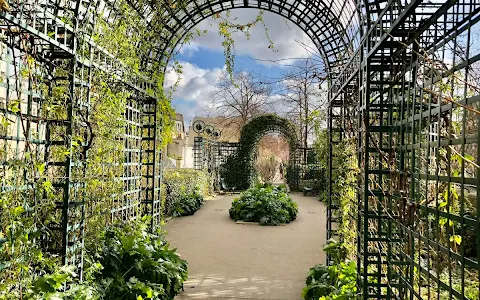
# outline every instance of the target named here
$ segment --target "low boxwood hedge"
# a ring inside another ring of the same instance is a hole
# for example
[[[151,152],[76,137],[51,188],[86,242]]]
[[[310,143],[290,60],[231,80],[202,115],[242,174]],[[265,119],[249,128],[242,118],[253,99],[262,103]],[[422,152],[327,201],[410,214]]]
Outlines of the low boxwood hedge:
[[[177,216],[192,215],[202,206],[204,197],[212,193],[211,176],[206,172],[201,170],[185,169],[173,169],[164,171],[163,184],[163,197],[162,201],[163,215],[166,217],[172,216],[173,217]]]
[[[283,186],[260,185],[243,192],[240,196],[232,202],[232,206],[229,212],[231,218],[236,221],[240,220],[247,222],[258,222],[262,225],[276,225],[288,223],[296,219],[298,211],[298,207],[296,203],[292,201],[291,197],[285,190]]]

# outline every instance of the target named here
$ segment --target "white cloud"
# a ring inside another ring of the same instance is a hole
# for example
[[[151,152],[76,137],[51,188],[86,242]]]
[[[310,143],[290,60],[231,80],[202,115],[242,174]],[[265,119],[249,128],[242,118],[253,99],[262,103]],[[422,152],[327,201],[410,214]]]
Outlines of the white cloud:
[[[270,44],[265,34],[265,28],[260,24],[250,30],[251,35],[248,41],[242,32],[234,36],[236,52],[237,55],[243,55],[258,59],[258,63],[266,67],[273,65],[267,60],[279,60],[286,65],[290,65],[295,61],[291,58],[306,58],[318,53],[313,43],[300,28],[282,17],[265,11],[263,18],[270,37],[273,42],[275,51],[268,48]],[[174,96],[173,104],[180,113],[184,114],[187,124],[195,116],[204,114],[205,108],[211,101],[211,95],[220,76],[224,69],[219,68],[203,69],[192,63],[183,61],[179,63],[183,66],[183,74],[178,74],[170,68],[165,77],[165,87],[172,87],[177,80],[181,78]],[[224,49],[222,45],[223,38],[218,33],[218,26],[213,19],[207,19],[196,26],[201,31],[207,29],[208,33],[202,37],[197,37],[189,44],[185,45],[179,50],[187,59],[201,48],[213,50],[222,55]],[[234,22],[239,23],[246,23],[251,21],[258,15],[258,10],[252,9],[236,9],[231,11],[230,19],[237,18]],[[275,110],[280,109],[276,106]],[[302,46],[302,42],[306,47]]]
[[[224,70],[219,68],[207,69],[203,69],[189,62],[180,62],[182,69],[181,75],[171,68],[167,72],[165,80],[165,86],[170,89],[179,79],[177,88],[174,94],[174,99],[183,100],[182,102],[174,100],[173,104],[176,108],[178,112],[182,113],[187,121],[192,119],[194,116],[202,114],[206,105],[210,102],[212,93],[219,79],[221,74]]]
[[[318,55],[318,51],[310,39],[299,27],[282,17],[270,12],[264,12],[263,18],[270,38],[273,42],[274,46],[274,50],[268,48],[270,44],[265,34],[265,28],[260,24],[250,30],[251,35],[249,41],[242,32],[234,35],[235,47],[237,55],[246,55],[258,59],[260,64],[271,65],[267,60],[284,60],[284,64],[292,64],[291,58],[303,58],[311,56],[313,54]],[[200,48],[205,48],[219,51],[223,51],[222,43],[223,39],[218,33],[218,25],[216,20],[210,18],[199,23],[196,27],[201,31],[208,30],[207,34],[196,38],[189,44],[184,45],[179,51],[186,55],[190,55]],[[236,9],[231,11],[230,21],[234,19],[234,23],[244,24],[253,20],[258,15],[258,10],[254,9]]]

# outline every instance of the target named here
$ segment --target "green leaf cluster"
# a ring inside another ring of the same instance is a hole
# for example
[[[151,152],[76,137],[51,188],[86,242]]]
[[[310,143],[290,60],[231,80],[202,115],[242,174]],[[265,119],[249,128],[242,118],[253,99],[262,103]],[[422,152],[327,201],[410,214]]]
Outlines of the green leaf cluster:
[[[338,243],[331,240],[324,249],[324,251],[334,257],[334,263],[332,266],[328,266],[320,264],[310,268],[306,281],[307,286],[303,289],[302,296],[305,300],[352,300],[357,298],[357,270],[355,262],[347,260],[344,258],[346,254],[343,243]]]
[[[101,291],[97,290],[97,286],[87,283],[79,284],[73,282],[77,279],[77,275],[74,271],[72,266],[66,267],[64,266],[56,269],[51,273],[46,274],[37,278],[27,290],[23,298],[29,300],[41,300],[45,299],[50,300],[72,300],[95,299],[101,299]]]
[[[213,192],[211,175],[207,172],[202,170],[184,169],[174,169],[172,170],[166,170],[164,174],[163,181],[165,194],[163,206],[163,212],[164,216],[176,216],[193,215],[202,205],[205,197]]]
[[[236,221],[239,220],[247,222],[258,222],[262,225],[276,225],[288,223],[296,219],[298,212],[298,206],[292,199],[282,186],[277,187],[270,185],[259,185],[244,192],[236,199],[232,202],[232,206],[229,212],[231,218]]]
[[[348,257],[352,258],[355,252],[356,232],[356,225],[355,220],[351,217],[357,215],[357,180],[359,171],[356,149],[356,144],[355,140],[346,138],[339,143],[332,146],[332,150],[335,155],[332,160],[332,205],[339,207],[340,211],[339,229],[338,231],[340,239],[344,244],[348,253]]]
[[[73,266],[65,267],[59,267],[54,265],[44,266],[34,280],[24,287],[24,291],[20,294],[13,294],[20,289],[11,288],[13,293],[9,293],[5,285],[0,288],[0,299],[53,300],[104,300],[129,299],[133,300],[146,299],[171,300],[178,294],[187,278],[187,262],[176,253],[176,249],[172,249],[164,239],[162,232],[152,233],[148,231],[146,223],[140,222],[132,222],[128,224],[119,224],[110,226],[103,232],[97,249],[87,259],[83,282],[78,284],[78,278]]]
[[[174,298],[182,288],[184,282],[187,278],[187,262],[178,255],[163,238],[161,233],[151,233],[147,231],[147,226],[142,223],[130,223],[117,226],[111,226],[105,233],[102,250],[99,256],[99,262],[103,267],[97,279],[100,283],[106,299],[129,299],[133,300],[140,299],[154,299],[169,300]]]

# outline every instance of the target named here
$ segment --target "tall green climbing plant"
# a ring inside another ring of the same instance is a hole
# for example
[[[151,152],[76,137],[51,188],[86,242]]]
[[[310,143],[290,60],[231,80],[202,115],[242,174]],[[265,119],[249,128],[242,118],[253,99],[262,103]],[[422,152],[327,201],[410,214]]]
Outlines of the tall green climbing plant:
[[[292,154],[299,145],[296,128],[295,125],[286,119],[273,114],[265,114],[250,120],[242,129],[239,143],[239,147],[236,153],[228,159],[226,163],[222,167],[222,172],[221,176],[225,179],[227,185],[231,187],[235,187],[239,189],[247,189],[254,184],[256,175],[253,165],[255,151],[258,141],[266,134],[270,132],[277,132],[282,134],[287,139]]]

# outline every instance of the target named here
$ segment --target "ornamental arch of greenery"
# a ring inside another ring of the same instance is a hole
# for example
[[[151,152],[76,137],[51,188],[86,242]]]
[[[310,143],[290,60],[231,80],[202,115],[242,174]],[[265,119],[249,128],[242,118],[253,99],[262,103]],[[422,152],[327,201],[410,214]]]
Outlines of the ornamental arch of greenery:
[[[126,221],[149,216],[153,228],[161,225],[161,149],[168,140],[172,114],[171,95],[163,87],[166,67],[179,43],[188,42],[197,33],[190,30],[209,15],[220,20],[219,34],[225,38],[225,53],[229,70],[233,70],[233,34],[260,24],[259,20],[246,24],[232,24],[217,14],[235,8],[256,8],[282,15],[300,27],[312,40],[322,54],[329,81],[327,235],[336,239],[339,234],[337,221],[346,216],[356,220],[350,224],[355,232],[359,290],[363,299],[478,299],[480,271],[480,196],[478,192],[480,157],[478,145],[480,122],[477,36],[480,5],[477,1],[293,0],[90,0],[1,1],[0,16],[2,31],[0,46],[2,66],[0,85],[0,235],[2,277],[12,281],[27,278],[32,266],[38,265],[41,251],[59,256],[63,264],[77,266],[81,272],[86,247],[93,247],[98,229],[114,220]],[[356,154],[358,161],[356,189],[349,187],[342,190],[343,180],[337,180],[334,161],[346,149]],[[346,194],[359,200],[347,212],[339,205]]]
[[[291,155],[299,147],[299,143],[296,129],[294,124],[288,120],[273,114],[261,115],[250,120],[242,129],[239,142],[238,149],[231,157],[227,158],[227,162],[223,167],[224,170],[222,175],[226,181],[227,185],[236,187],[240,189],[247,189],[255,183],[256,179],[256,174],[253,165],[258,142],[264,136],[269,133],[275,132],[281,134],[288,142]]]

